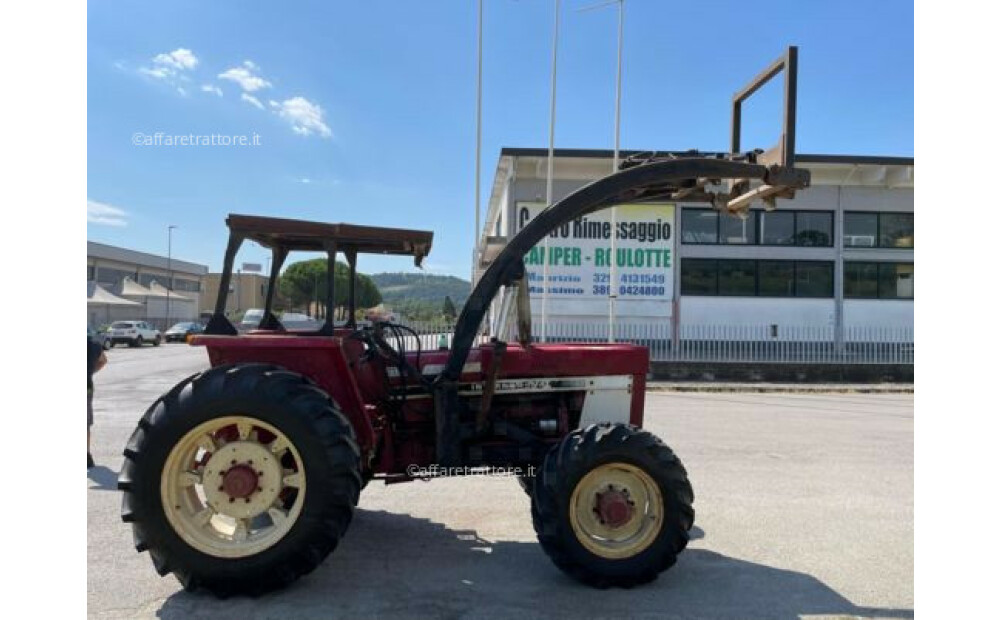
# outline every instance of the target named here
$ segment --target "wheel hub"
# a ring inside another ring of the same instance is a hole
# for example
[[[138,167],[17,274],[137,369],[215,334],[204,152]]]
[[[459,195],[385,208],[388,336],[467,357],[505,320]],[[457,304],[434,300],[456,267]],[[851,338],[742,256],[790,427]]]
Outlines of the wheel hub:
[[[601,522],[610,528],[617,529],[627,524],[632,518],[635,511],[627,491],[619,491],[610,486],[607,491],[597,494],[595,510]]]
[[[569,520],[578,541],[590,552],[607,559],[621,559],[635,556],[650,547],[660,531],[664,513],[664,504],[661,491],[651,476],[639,466],[623,462],[610,462],[596,466],[578,481],[570,498]]]
[[[234,498],[246,498],[256,492],[259,492],[258,483],[259,478],[257,473],[249,464],[239,464],[232,467],[227,471],[223,473],[223,491]]]
[[[266,512],[278,497],[282,487],[282,470],[278,457],[270,452],[266,447],[254,441],[242,440],[226,444],[213,453],[205,467],[204,478],[205,482],[204,489],[208,504],[217,512],[233,518],[250,518]]]

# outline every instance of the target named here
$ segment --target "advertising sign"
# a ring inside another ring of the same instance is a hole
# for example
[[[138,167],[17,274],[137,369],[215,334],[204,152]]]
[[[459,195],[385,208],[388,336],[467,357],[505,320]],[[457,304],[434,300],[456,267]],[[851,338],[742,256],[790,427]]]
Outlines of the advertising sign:
[[[610,293],[611,281],[611,209],[606,209],[572,221],[552,231],[548,239],[548,257],[542,241],[525,256],[531,295],[540,298],[543,291],[543,268],[548,261],[548,294],[550,300],[606,301]],[[619,301],[668,302],[673,301],[675,252],[675,204],[626,204],[617,206],[616,236],[617,292]],[[545,207],[545,203],[521,202],[515,207],[515,227],[518,232]]]

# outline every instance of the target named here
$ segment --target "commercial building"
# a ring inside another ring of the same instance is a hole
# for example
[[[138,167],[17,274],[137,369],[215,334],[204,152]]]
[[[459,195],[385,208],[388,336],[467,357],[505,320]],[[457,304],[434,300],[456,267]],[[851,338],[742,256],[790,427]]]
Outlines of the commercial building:
[[[138,319],[148,321],[162,327],[171,322],[197,319],[201,305],[203,280],[208,271],[208,266],[91,241],[87,242],[88,324],[96,326],[116,320]]]
[[[269,278],[258,273],[249,273],[239,272],[232,275],[227,297],[225,312],[227,316],[235,316],[252,308],[261,308],[265,306],[267,286]],[[222,273],[208,273],[204,279],[204,286],[201,309],[202,313],[213,313],[218,294]]]
[[[687,328],[760,328],[775,336],[808,327],[833,338],[847,330],[892,328],[912,339],[914,282],[914,158],[828,155],[796,155],[796,164],[811,171],[812,183],[792,200],[779,199],[776,211],[754,203],[747,220],[721,213],[702,203],[621,205],[617,209],[617,324],[626,329],[654,330],[662,326],[669,339]],[[605,210],[569,223],[550,235],[548,258],[539,246],[525,257],[531,290],[534,330],[571,336],[608,325],[611,248],[611,211]],[[547,149],[503,148],[499,158],[485,220],[474,260],[476,280],[503,245],[545,206]],[[555,149],[552,199],[557,200],[612,171],[612,151]],[[549,267],[547,314],[548,326],[541,329],[543,270],[546,259]],[[499,304],[494,304],[492,320],[496,321]]]

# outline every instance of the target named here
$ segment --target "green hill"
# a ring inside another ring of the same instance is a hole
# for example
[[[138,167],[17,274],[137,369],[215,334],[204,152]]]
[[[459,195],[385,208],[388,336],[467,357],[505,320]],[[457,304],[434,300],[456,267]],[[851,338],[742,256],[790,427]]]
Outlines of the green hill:
[[[369,276],[378,288],[384,303],[404,318],[416,321],[441,319],[445,297],[450,297],[459,312],[471,292],[471,282],[457,277],[416,273],[378,273]]]

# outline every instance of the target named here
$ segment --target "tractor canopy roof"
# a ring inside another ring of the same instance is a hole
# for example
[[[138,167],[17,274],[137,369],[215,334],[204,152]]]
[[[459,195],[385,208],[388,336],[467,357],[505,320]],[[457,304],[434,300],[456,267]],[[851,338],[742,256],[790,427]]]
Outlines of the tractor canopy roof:
[[[425,231],[334,223],[326,223],[280,218],[230,214],[227,219],[227,224],[231,232],[271,249],[280,248],[290,251],[328,251],[334,248],[340,252],[405,255],[413,256],[418,267],[431,248],[434,233]]]

